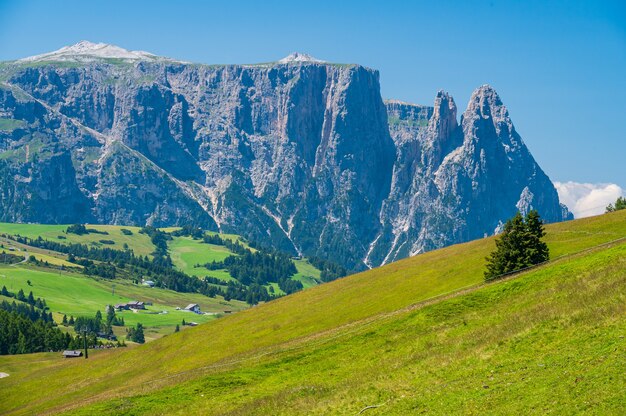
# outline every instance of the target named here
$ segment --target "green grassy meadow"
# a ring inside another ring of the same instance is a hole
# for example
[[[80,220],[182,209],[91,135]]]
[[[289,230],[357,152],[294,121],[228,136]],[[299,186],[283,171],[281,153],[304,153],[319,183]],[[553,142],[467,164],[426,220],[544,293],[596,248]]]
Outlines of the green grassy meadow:
[[[26,293],[32,290],[34,295],[45,299],[50,309],[60,321],[63,315],[93,317],[99,309],[104,315],[105,306],[111,304],[124,303],[134,300],[154,303],[142,311],[124,311],[116,313],[124,318],[126,326],[134,326],[140,322],[147,328],[149,340],[172,332],[176,324],[180,324],[183,320],[201,323],[214,319],[216,315],[199,315],[177,310],[176,307],[184,308],[190,303],[198,303],[202,311],[220,315],[226,310],[240,310],[248,306],[243,302],[235,301],[225,302],[222,297],[210,298],[196,293],[180,293],[168,290],[133,284],[127,281],[102,279],[65,271],[55,271],[45,268],[34,267],[30,265],[0,265],[0,286],[6,286],[9,291],[16,293],[21,289]],[[31,284],[26,283],[29,279]]]
[[[30,361],[20,357],[0,357],[0,370],[12,375],[0,380],[0,412],[8,414],[56,413],[79,414],[278,414],[356,414],[366,406],[377,405],[365,414],[576,414],[624,414],[626,323],[626,241],[596,247],[626,236],[626,211],[548,226],[547,239],[553,258],[569,255],[501,282],[483,285],[484,257],[495,247],[493,237],[427,253],[297,293],[166,337],[145,345],[121,350],[98,351],[88,360],[63,361],[55,354],[33,354]],[[71,391],[64,388],[69,385],[81,387]],[[37,398],[27,392],[38,392]]]
[[[133,250],[136,255],[149,256],[156,249],[147,235],[138,232],[142,228],[129,226],[97,225],[86,224],[87,228],[107,232],[107,235],[94,233],[79,235],[65,232],[69,225],[26,224],[0,223],[0,234],[19,235],[34,239],[40,236],[45,239],[62,243],[79,243],[101,248],[105,247],[122,250],[127,247]],[[209,270],[203,267],[193,267],[197,264],[203,264],[214,261],[218,262],[234,254],[224,246],[206,244],[199,240],[195,240],[190,237],[173,237],[168,243],[168,250],[176,268],[191,276],[203,277],[208,276],[217,278],[225,282],[234,280],[226,270]],[[305,260],[294,260],[298,272],[293,278],[302,282],[305,289],[319,284],[320,271]],[[38,260],[47,261],[52,265],[68,267],[81,267],[66,261],[67,256],[31,247],[26,247],[29,253],[35,256]],[[222,238],[240,242],[252,250],[241,237],[233,234],[219,234]],[[24,247],[0,237],[0,242],[7,246]],[[180,227],[169,227],[160,229],[168,233],[178,230]],[[112,240],[114,244],[103,244],[99,240]],[[122,229],[129,230],[133,235],[123,234]],[[282,293],[275,284],[278,293]]]
[[[140,227],[105,225],[96,225],[86,224],[86,227],[106,232],[108,235],[93,233],[82,235],[78,235],[70,233],[66,233],[67,225],[30,224],[0,223],[0,233],[12,235],[19,235],[35,239],[40,236],[45,239],[62,243],[77,243],[90,245],[98,247],[107,247],[119,250],[123,250],[126,243],[134,252],[137,255],[150,255],[155,249],[148,236],[144,234],[139,234]],[[112,245],[105,245],[99,242],[99,240],[110,240],[116,243]],[[126,229],[131,231],[133,235],[126,235],[122,233],[121,229]],[[65,237],[65,239],[59,239],[58,236]]]
[[[195,240],[190,237],[174,237],[174,239],[168,243],[168,247],[171,253],[172,261],[177,268],[189,275],[198,277],[211,276],[217,277],[223,280],[233,280],[227,272],[219,273],[221,271],[210,271],[203,267],[193,267],[197,264],[201,265],[214,261],[218,262],[222,261],[233,253],[224,246],[210,244],[206,244],[199,240]]]
[[[295,265],[298,272],[292,279],[300,281],[303,285],[305,289],[311,287],[318,285],[320,282],[320,276],[321,272],[312,265],[305,259],[298,260],[294,260]]]
[[[214,299],[198,294],[187,294],[135,285],[120,279],[112,281],[87,277],[78,273],[82,266],[68,262],[65,254],[28,246],[0,237],[1,250],[13,250],[15,254],[35,258],[50,265],[51,269],[29,265],[0,266],[0,285],[6,285],[9,290],[16,292],[21,288],[27,292],[33,290],[36,296],[46,299],[55,317],[60,321],[63,315],[84,316],[93,316],[97,310],[103,311],[106,304],[125,303],[133,299],[155,303],[146,311],[126,311],[118,313],[125,318],[126,326],[133,326],[140,322],[146,327],[148,341],[173,331],[175,326],[184,320],[202,323],[214,319],[215,315],[193,315],[174,309],[178,307],[184,308],[188,303],[198,303],[202,311],[214,314],[223,314],[224,310],[237,311],[246,308],[245,302],[233,301],[225,302],[221,296]],[[141,228],[129,226],[86,225],[87,228],[103,231],[108,234],[92,233],[81,235],[66,232],[68,225],[22,224],[0,223],[0,234],[19,235],[34,239],[38,237],[62,243],[77,243],[117,249],[131,248],[136,254],[149,255],[156,249],[148,236],[139,232]],[[215,261],[222,261],[233,253],[223,246],[207,244],[189,237],[173,237],[168,243],[168,249],[175,267],[190,275],[199,277],[212,276],[224,281],[234,280],[226,270],[209,270],[194,265]],[[301,280],[306,288],[319,284],[315,281],[320,272],[304,260],[297,260],[298,272],[294,279]],[[246,244],[239,236],[220,233],[221,237]],[[114,244],[102,244],[100,239],[113,240]],[[283,294],[277,284],[273,286],[276,294]],[[162,229],[168,232],[177,231],[177,227]],[[63,265],[64,271],[53,270]],[[32,287],[25,283],[31,279]],[[115,285],[115,296],[112,290]]]
[[[172,261],[177,268],[187,274],[192,276],[203,277],[207,276],[214,277],[226,282],[234,280],[230,275],[227,270],[209,270],[203,267],[194,267],[199,264],[202,265],[214,261],[219,262],[234,254],[227,247],[211,244],[207,244],[189,237],[174,237],[172,241],[168,242],[168,249],[170,250]],[[294,260],[298,272],[292,278],[301,282],[305,288],[313,287],[319,284],[320,271],[313,266],[305,259]],[[220,234],[221,237],[241,241],[238,236],[225,234]],[[277,284],[272,284],[276,293],[282,294],[283,292],[279,289]]]

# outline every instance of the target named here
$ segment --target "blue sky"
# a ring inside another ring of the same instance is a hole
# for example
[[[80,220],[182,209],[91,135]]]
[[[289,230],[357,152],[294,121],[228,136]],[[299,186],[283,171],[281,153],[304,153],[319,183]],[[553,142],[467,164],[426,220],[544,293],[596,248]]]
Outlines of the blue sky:
[[[380,70],[383,97],[431,105],[437,90],[444,89],[454,96],[460,112],[464,110],[472,90],[484,83],[494,86],[507,106],[517,129],[540,164],[553,180],[599,183],[615,183],[626,190],[626,129],[626,2],[622,1],[392,1],[241,1],[20,1],[0,0],[0,61],[46,52],[82,40],[111,43],[130,49],[138,49],[185,60],[207,63],[249,63],[276,60],[293,51],[302,51],[328,61],[358,63]]]

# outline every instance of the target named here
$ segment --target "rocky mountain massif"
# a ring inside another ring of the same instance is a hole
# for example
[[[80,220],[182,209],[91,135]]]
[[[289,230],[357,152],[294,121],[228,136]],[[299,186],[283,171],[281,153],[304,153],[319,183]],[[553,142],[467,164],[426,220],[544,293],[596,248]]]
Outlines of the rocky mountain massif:
[[[185,63],[106,45],[83,42],[52,53],[0,64],[0,220],[19,222],[90,222],[165,226],[192,223],[214,230],[237,233],[282,250],[332,259],[354,269],[372,267],[424,251],[494,233],[515,211],[536,208],[547,221],[558,221],[572,217],[559,202],[555,188],[524,145],[497,93],[489,86],[478,87],[458,122],[454,100],[447,93],[439,92],[432,107],[381,100],[378,72],[358,65],[329,64],[297,53],[276,63],[252,65],[202,65]]]

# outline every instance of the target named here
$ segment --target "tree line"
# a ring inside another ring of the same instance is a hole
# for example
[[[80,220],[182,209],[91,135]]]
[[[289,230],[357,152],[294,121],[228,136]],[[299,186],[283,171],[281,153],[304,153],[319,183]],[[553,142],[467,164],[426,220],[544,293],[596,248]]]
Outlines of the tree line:
[[[315,267],[321,271],[320,278],[323,282],[329,282],[345,276],[348,274],[345,268],[337,264],[327,260],[317,257],[310,257],[309,262]]]
[[[108,247],[92,247],[85,244],[61,242],[46,240],[40,236],[34,239],[17,235],[6,237],[23,244],[67,254],[69,262],[83,266],[82,273],[91,276],[98,276],[106,279],[125,278],[139,283],[143,277],[148,277],[158,287],[185,293],[200,293],[210,297],[221,296],[254,304],[277,297],[273,290],[268,291],[263,285],[270,283],[277,283],[280,289],[287,294],[302,290],[302,283],[291,278],[297,271],[294,263],[287,254],[263,249],[253,252],[238,241],[207,233],[198,227],[186,226],[169,234],[150,225],[142,228],[139,232],[148,235],[155,247],[151,260],[148,256],[136,256],[132,250],[128,249],[121,250]],[[224,246],[236,255],[230,256],[222,262],[215,262],[204,265],[209,269],[227,269],[239,284],[226,284],[213,278],[198,279],[175,269],[167,248],[167,243],[173,236],[190,236],[205,243]],[[347,275],[345,269],[330,262],[314,257],[311,263],[321,271],[321,280],[328,281]],[[79,223],[68,227],[67,231],[77,233],[100,231],[89,229]]]
[[[110,234],[106,231],[101,231],[96,229],[90,228],[89,229],[83,224],[75,224],[68,226],[66,229],[66,233],[72,233],[78,235],[84,235],[92,233],[97,234],[107,235]]]
[[[44,300],[39,298],[35,299],[31,291],[27,298],[21,289],[16,295],[3,287],[2,296],[12,297],[18,300],[10,302],[5,300],[0,303],[0,355],[15,354],[50,351],[60,351],[73,345],[74,339],[71,335],[60,330],[55,323],[51,313],[47,312],[47,306]]]
[[[37,298],[35,299],[32,290],[27,297],[21,288],[16,294],[7,290],[6,286],[3,286],[0,292],[1,295],[6,297],[13,298],[17,299],[18,301],[26,303],[26,304],[44,311],[48,309],[45,299]],[[52,316],[50,313],[50,320],[52,320]]]
[[[265,290],[266,296],[259,288],[248,288],[244,286],[224,290],[211,284],[210,282],[190,276],[174,268],[169,254],[161,255],[161,251],[154,255],[153,259],[149,259],[148,256],[136,256],[132,250],[118,250],[110,248],[98,248],[76,243],[65,244],[54,241],[46,240],[40,237],[33,239],[17,235],[6,237],[22,244],[63,253],[68,255],[68,260],[74,263],[83,265],[82,273],[92,276],[97,276],[109,279],[116,277],[125,278],[139,283],[142,277],[147,277],[155,282],[155,286],[183,293],[199,293],[211,297],[219,295],[242,301],[257,301],[253,304],[271,299],[270,295]],[[162,237],[157,237],[157,241],[162,241]]]
[[[219,262],[214,261],[203,266],[210,270],[227,269],[232,277],[236,279],[245,285],[248,285],[253,283],[264,284],[290,278],[298,272],[295,265],[287,255],[276,254],[272,253],[265,253],[260,251],[254,252],[246,249],[241,255],[235,256],[230,256]]]

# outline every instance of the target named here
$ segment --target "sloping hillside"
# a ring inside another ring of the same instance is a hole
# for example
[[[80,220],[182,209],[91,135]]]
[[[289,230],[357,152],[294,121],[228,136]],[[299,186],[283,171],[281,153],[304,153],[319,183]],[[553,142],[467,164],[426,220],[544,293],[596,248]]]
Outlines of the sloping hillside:
[[[0,249],[13,247],[26,252],[42,262],[46,261],[55,266],[62,265],[66,267],[80,268],[83,266],[66,262],[67,255],[49,250],[21,244],[2,236],[19,236],[34,239],[39,238],[61,244],[82,244],[95,249],[131,250],[137,255],[151,258],[157,248],[141,227],[110,225],[86,225],[89,232],[81,233],[67,232],[69,224],[38,224],[0,223]],[[178,227],[168,227],[160,230],[168,234],[167,251],[175,268],[191,276],[195,276],[201,279],[207,276],[223,282],[236,281],[226,269],[209,270],[204,265],[213,261],[220,262],[232,255],[239,255],[224,245],[208,243],[199,238],[185,235],[175,235],[182,229]],[[305,289],[322,283],[321,271],[311,264],[310,260],[306,258],[292,259],[297,271],[293,276],[293,280],[301,282]],[[222,240],[240,244],[245,248],[255,251],[241,235],[206,232],[207,235],[217,237]],[[271,286],[273,294],[282,295],[286,293],[276,283],[272,282],[265,285],[268,290]]]
[[[1,380],[0,410],[11,415],[50,412],[148,414],[187,412],[207,414],[299,414],[329,413],[354,414],[369,405],[382,405],[368,410],[369,414],[450,413],[516,412],[537,413],[586,411],[610,414],[623,411],[624,357],[626,262],[626,212],[622,212],[548,226],[548,239],[553,262],[505,281],[481,287],[484,258],[493,247],[493,239],[485,239],[432,252],[333,282],[125,351],[107,351],[94,354],[89,360],[62,361],[57,355],[0,358],[0,370],[12,375]]]

